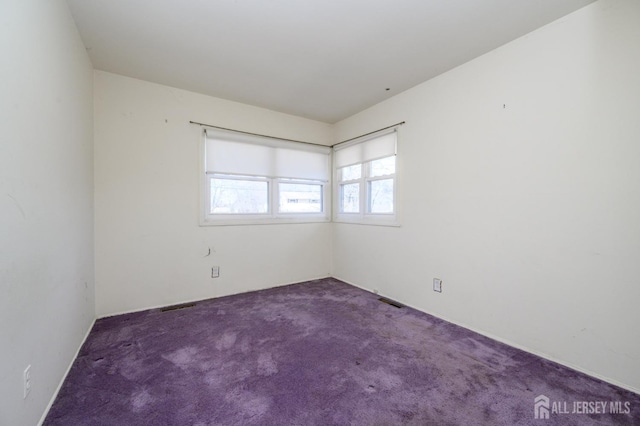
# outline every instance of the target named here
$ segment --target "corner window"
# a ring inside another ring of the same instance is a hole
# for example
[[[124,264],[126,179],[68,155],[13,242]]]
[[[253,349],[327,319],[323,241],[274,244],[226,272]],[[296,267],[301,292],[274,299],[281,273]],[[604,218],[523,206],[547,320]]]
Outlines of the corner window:
[[[330,164],[330,148],[317,145],[300,143],[227,131],[206,129],[203,147],[203,195],[201,225],[230,225],[329,221],[329,207],[328,203]]]
[[[334,221],[341,222],[387,225],[397,225],[396,168],[396,156],[397,132],[393,131],[367,137],[341,144],[334,147],[334,169],[335,183],[334,187],[335,199]]]

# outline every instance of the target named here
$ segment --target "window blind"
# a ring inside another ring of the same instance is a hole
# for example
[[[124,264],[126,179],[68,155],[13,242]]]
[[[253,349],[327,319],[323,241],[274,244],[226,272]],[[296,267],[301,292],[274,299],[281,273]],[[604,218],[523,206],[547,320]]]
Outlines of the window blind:
[[[326,147],[249,135],[229,131],[206,129],[205,168],[207,173],[229,174],[238,175],[323,181],[329,181],[330,157],[331,149]]]
[[[396,154],[396,129],[384,133],[353,141],[334,147],[334,157],[335,167],[339,168],[351,165],[391,156]]]

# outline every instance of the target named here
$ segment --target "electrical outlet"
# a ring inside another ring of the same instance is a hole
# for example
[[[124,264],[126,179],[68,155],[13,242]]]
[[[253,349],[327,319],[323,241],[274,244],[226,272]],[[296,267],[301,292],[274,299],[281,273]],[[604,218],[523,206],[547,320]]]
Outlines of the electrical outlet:
[[[211,278],[218,278],[220,275],[220,267],[218,266],[213,266],[211,270]]]
[[[23,374],[23,399],[27,397],[31,390],[31,365],[28,365],[24,371]]]
[[[433,281],[433,290],[437,292],[442,292],[442,280],[438,278],[434,278]]]

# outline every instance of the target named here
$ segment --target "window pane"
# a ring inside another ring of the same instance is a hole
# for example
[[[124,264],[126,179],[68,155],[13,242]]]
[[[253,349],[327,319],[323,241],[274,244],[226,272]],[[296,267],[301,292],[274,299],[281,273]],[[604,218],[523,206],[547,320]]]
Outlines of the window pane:
[[[345,213],[358,213],[360,209],[359,210],[360,202],[359,192],[360,184],[358,183],[354,183],[350,184],[346,184],[340,185],[340,212]]]
[[[394,179],[384,179],[382,180],[369,181],[369,213],[393,213],[393,195]]]
[[[396,156],[390,156],[382,159],[371,161],[370,166],[370,176],[373,177],[381,176],[390,175],[395,173],[395,164]]]
[[[318,184],[281,183],[279,183],[279,211],[282,213],[320,213],[323,211],[322,200],[322,185]]]
[[[212,178],[210,181],[211,199],[210,214],[260,214],[268,212],[268,183],[264,181]]]
[[[362,175],[362,165],[360,164],[350,166],[341,168],[340,171],[340,181],[347,181],[351,180],[360,179]]]

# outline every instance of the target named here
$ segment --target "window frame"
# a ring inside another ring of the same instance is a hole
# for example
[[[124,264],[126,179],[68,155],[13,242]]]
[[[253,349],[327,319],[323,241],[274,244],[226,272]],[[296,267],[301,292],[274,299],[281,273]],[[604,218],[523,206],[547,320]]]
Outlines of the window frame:
[[[200,148],[200,203],[199,226],[223,226],[277,224],[298,223],[319,223],[331,221],[332,204],[331,189],[331,152],[329,156],[327,175],[327,180],[264,176],[255,176],[244,174],[237,174],[225,172],[219,173],[207,171],[207,154],[206,150],[207,140],[206,129],[201,137]],[[211,213],[211,181],[214,177],[231,180],[251,180],[267,182],[267,196],[268,204],[266,213]],[[295,183],[321,186],[321,198],[322,212],[280,212],[280,183]],[[260,137],[255,136],[253,143],[260,144]]]
[[[395,215],[396,205],[395,201],[396,189],[396,182],[395,173],[392,175],[388,175],[376,177],[370,177],[366,178],[365,182],[366,200],[366,204],[365,214],[376,215],[390,216]],[[372,212],[372,206],[371,185],[373,182],[382,181],[385,180],[393,180],[393,212]]]
[[[337,167],[334,149],[333,170],[333,190],[334,194],[333,207],[333,222],[366,225],[391,226],[400,226],[399,217],[398,174],[398,154],[397,150],[398,128],[380,132],[350,141],[348,146],[362,144],[392,132],[396,132],[395,154],[372,158],[357,163],[347,164]],[[393,213],[375,213],[371,211],[370,183],[376,181],[393,179]],[[343,204],[342,189],[344,185],[359,184],[359,212],[343,212]],[[393,174],[372,176],[371,167],[373,162],[391,156],[395,156],[395,169]],[[341,171],[345,168],[354,166],[359,164],[361,168],[360,178],[356,179],[342,180]]]
[[[274,179],[274,185],[278,185],[276,190],[274,190],[275,200],[272,206],[277,209],[277,214],[282,217],[297,216],[303,216],[305,217],[321,215],[327,217],[327,195],[330,187],[329,182],[325,182],[316,180],[292,179],[286,178]],[[284,212],[280,211],[280,198],[282,193],[280,187],[281,184],[289,184],[293,185],[297,184],[302,185],[317,186],[321,187],[320,193],[321,201],[320,199],[321,211],[319,212]]]
[[[267,177],[253,176],[235,175],[212,173],[205,172],[206,185],[205,192],[208,200],[204,207],[205,207],[205,215],[208,216],[223,218],[234,218],[234,217],[246,219],[258,219],[268,217],[270,214],[270,202],[269,198],[271,191],[272,182]],[[267,211],[263,213],[258,213],[254,212],[250,213],[210,213],[211,200],[211,180],[216,179],[235,181],[245,181],[262,182],[266,183],[267,189]]]

